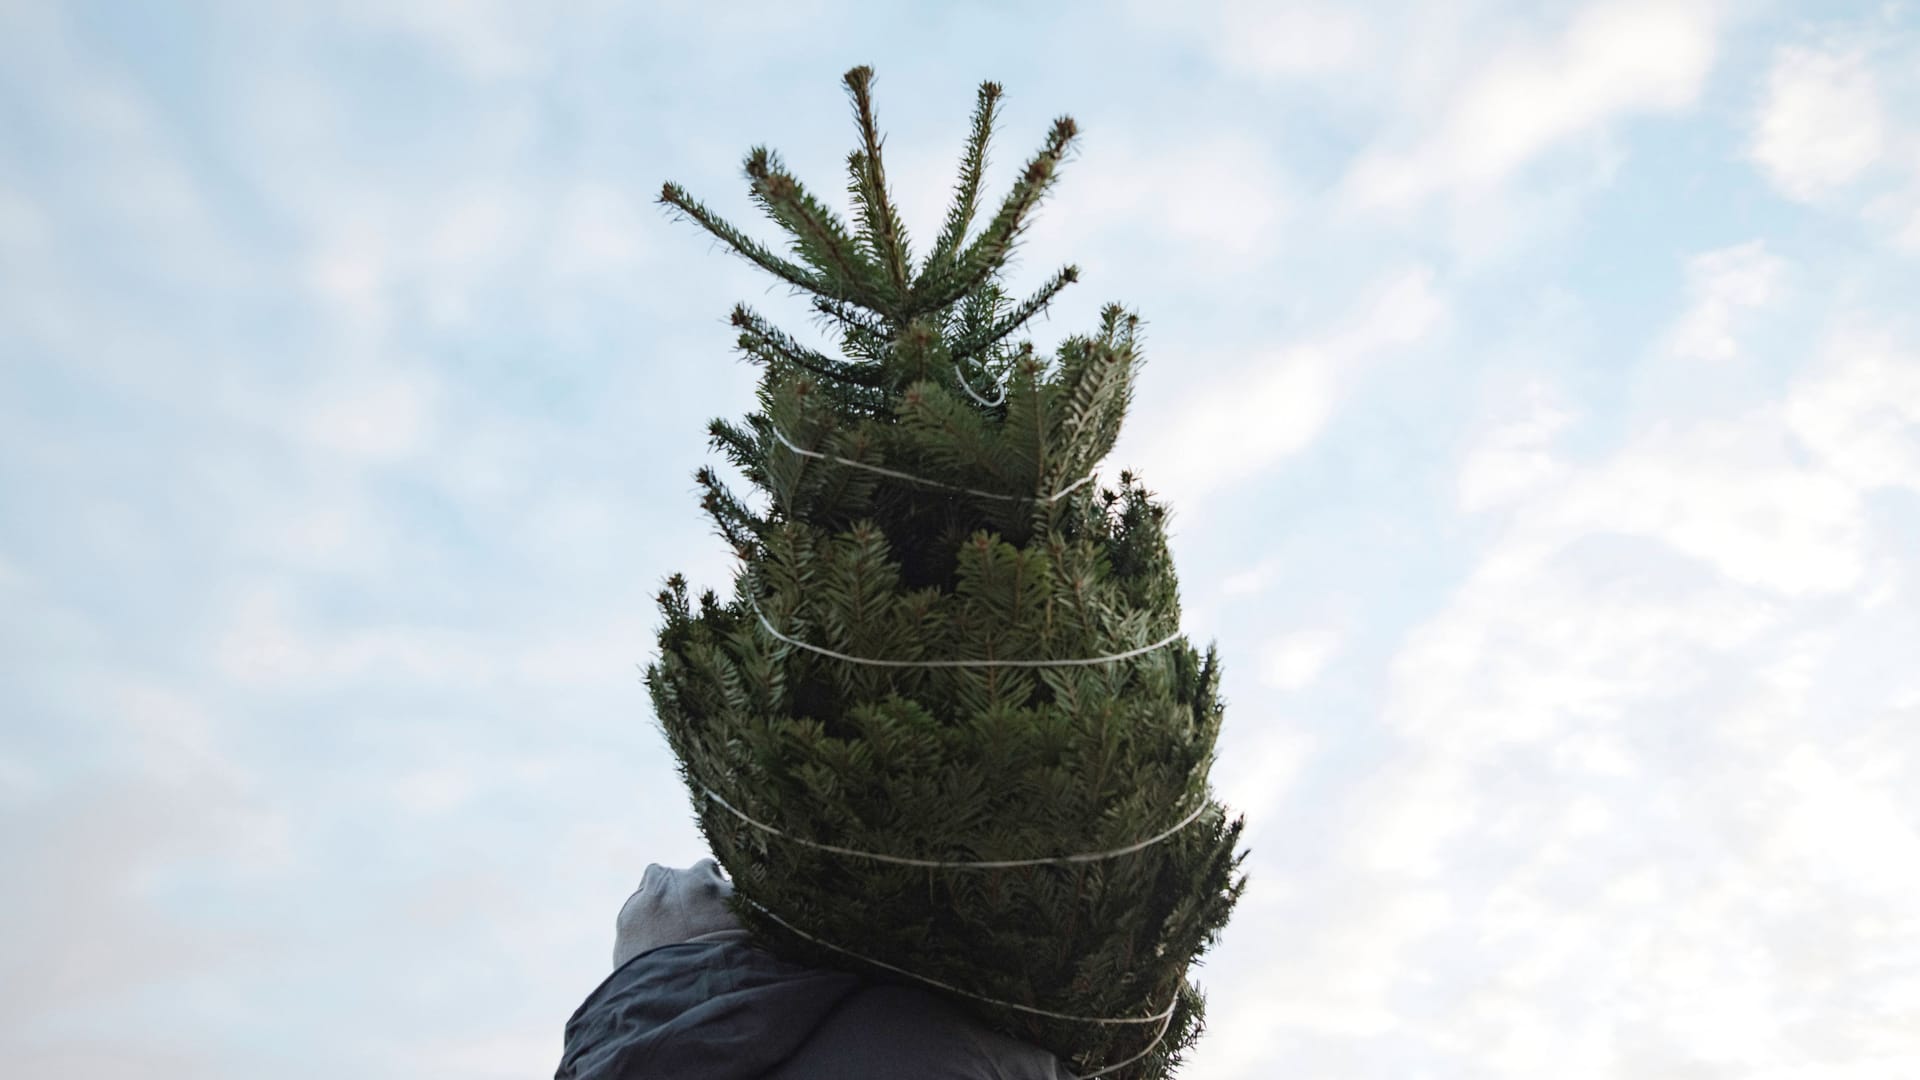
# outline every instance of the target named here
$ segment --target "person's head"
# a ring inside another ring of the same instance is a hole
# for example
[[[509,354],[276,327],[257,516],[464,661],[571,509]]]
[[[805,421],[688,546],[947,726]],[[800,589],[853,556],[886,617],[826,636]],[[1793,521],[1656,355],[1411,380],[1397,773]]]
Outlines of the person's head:
[[[628,898],[617,919],[614,964],[616,968],[634,957],[658,947],[689,941],[722,931],[738,931],[742,927],[726,905],[734,890],[713,859],[703,859],[686,869],[669,869],[653,863],[647,866],[638,889]]]

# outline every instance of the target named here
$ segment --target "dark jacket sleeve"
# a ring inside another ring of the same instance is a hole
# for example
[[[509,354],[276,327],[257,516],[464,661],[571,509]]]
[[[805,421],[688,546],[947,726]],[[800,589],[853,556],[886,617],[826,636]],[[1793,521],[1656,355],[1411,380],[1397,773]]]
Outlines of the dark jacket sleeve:
[[[793,1057],[768,1074],[767,1080],[853,1080],[857,1078],[912,1078],[916,1080],[1074,1080],[1052,1054],[993,1031],[932,994],[909,986],[867,984],[853,993],[823,1020],[813,1036]]]
[[[568,1022],[557,1080],[861,1080],[866,1077],[938,1080],[1073,1080],[1049,1053],[994,1032],[933,995],[911,987],[872,983],[849,973],[794,966],[752,946],[731,942],[692,942],[660,947],[632,959],[596,988]]]
[[[722,943],[685,943],[660,947],[632,959],[606,979],[577,1010],[566,1026],[564,1052],[555,1080],[757,1080],[809,1041],[820,1022],[860,985],[856,975],[796,967],[751,947]]]

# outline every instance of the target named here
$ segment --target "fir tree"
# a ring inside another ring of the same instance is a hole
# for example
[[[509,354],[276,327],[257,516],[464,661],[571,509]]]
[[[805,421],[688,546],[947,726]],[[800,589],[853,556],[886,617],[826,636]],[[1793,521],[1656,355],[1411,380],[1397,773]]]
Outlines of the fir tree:
[[[1223,711],[1215,649],[1200,653],[1179,635],[1177,581],[1165,541],[1166,511],[1130,472],[1106,490],[1089,481],[1120,433],[1141,355],[1139,316],[1108,304],[1094,334],[1069,337],[1048,361],[1013,336],[1079,274],[1069,265],[1018,304],[1002,291],[1002,271],[1077,136],[1074,121],[1061,116],[984,228],[971,237],[1001,87],[981,85],[951,210],[930,252],[916,263],[886,181],[866,66],[845,74],[860,138],[846,160],[855,215],[851,227],[802,187],[770,149],[754,147],[744,161],[753,200],[790,234],[791,260],[748,238],[668,182],[659,199],[804,295],[839,339],[843,358],[812,350],[742,305],[733,310],[738,350],[764,368],[756,413],[710,424],[711,443],[769,498],[757,511],[703,467],[704,508],[742,560],[730,602],[707,590],[694,606],[679,574],[658,597],[665,619],[646,683],[708,843],[737,886],[736,910],[759,941],[787,957],[931,986],[996,1028],[1051,1050],[1082,1076],[1167,1077],[1201,1033],[1204,1003],[1187,970],[1214,941],[1246,884],[1234,848],[1245,823],[1212,799],[1207,777]]]

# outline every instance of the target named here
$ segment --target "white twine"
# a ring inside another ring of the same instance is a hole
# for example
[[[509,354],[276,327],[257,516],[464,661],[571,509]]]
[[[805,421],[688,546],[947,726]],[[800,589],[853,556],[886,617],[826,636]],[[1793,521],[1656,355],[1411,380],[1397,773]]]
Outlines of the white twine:
[[[782,633],[773,626],[760,609],[756,599],[749,593],[747,598],[762,626],[776,638],[788,644],[825,656],[844,661],[882,667],[926,667],[933,668],[1086,666],[1128,659],[1166,646],[1181,636],[1181,631],[1177,629],[1157,642],[1123,652],[1092,657],[1051,659],[896,660],[860,657],[813,645]]]
[[[1003,384],[995,384],[999,395],[996,401],[988,401],[975,391],[962,372],[958,363],[954,362],[953,368],[958,384],[978,403],[989,408],[997,407],[1005,402],[1007,398],[1007,390]]]
[[[829,852],[881,862],[926,868],[1005,869],[1027,866],[1086,863],[1133,854],[1168,838],[1196,821],[1210,805],[1206,798],[1179,823],[1145,840],[1111,851],[1021,860],[945,861],[914,859],[820,843],[792,835],[748,816],[701,782],[688,777],[707,796],[751,826],[794,843]],[[1178,1003],[1178,991],[1165,1009],[1148,1017],[1120,1018],[1076,1016],[984,996],[841,947],[797,928],[748,896],[744,900],[783,928],[813,943],[921,983],[988,1004],[1066,1021],[1115,1025],[1159,1022],[1155,1037],[1143,1050],[1121,1061],[1081,1075],[1081,1080],[1092,1080],[1137,1061],[1153,1051],[1165,1036]],[[815,653],[848,662],[887,667],[1030,667],[1090,665],[1127,659],[1158,649],[1180,638],[1178,629],[1156,643],[1120,653],[1093,657],[1050,660],[958,660],[904,661],[859,657],[816,646],[781,633],[768,620],[751,594],[747,598],[762,626],[778,640]],[[987,498],[1021,502],[1027,497],[958,486],[798,446],[777,427],[769,427],[776,439],[795,453],[915,483]],[[990,402],[974,390],[956,362],[953,367],[957,382],[974,401],[986,407],[997,407],[1006,401],[1006,386],[997,384],[998,398]],[[1096,477],[1092,471],[1045,499],[1049,503],[1059,500]]]
[[[1136,853],[1165,840],[1194,822],[1207,810],[1210,801],[1203,799],[1197,807],[1177,824],[1149,838],[1121,848],[1100,852],[1016,860],[945,861],[903,857],[817,842],[790,834],[774,826],[758,821],[732,805],[705,784],[690,777],[691,781],[709,797],[750,826],[788,841],[819,850],[892,864],[928,868],[947,868],[988,870],[1017,868],[1031,866],[1089,863]]]
[[[1114,1071],[1143,1057],[1154,1049],[1165,1035],[1179,1000],[1177,991],[1167,1007],[1160,1012],[1146,1017],[1126,1018],[1093,1017],[1073,1015],[1007,1001],[970,992],[948,983],[907,970],[826,941],[796,927],[749,897],[742,895],[744,901],[789,931],[813,943],[871,965],[882,968],[929,986],[988,1004],[1064,1021],[1116,1025],[1159,1023],[1160,1027],[1154,1039],[1140,1053],[1082,1076],[1082,1080],[1087,1080]]]
[[[982,497],[1018,502],[1035,497],[1011,495],[952,485],[904,472],[803,448],[794,443],[776,427],[769,427],[778,441],[794,452],[807,457],[831,461],[883,475],[925,485]],[[1064,497],[1082,485],[1094,479],[1096,473],[1091,472],[1050,496],[1045,497],[1045,502],[1054,502]]]
[[[1078,1080],[1087,1080],[1113,1072],[1146,1056],[1153,1051],[1164,1037],[1170,1025],[1173,1008],[1171,1004],[1165,1013],[1155,1037],[1143,1050],[1121,1061],[1080,1076]],[[1175,1000],[1177,1003],[1177,990]]]
[[[990,1004],[1064,1021],[1119,1025],[1152,1023],[1170,1018],[1178,999],[1161,1012],[1145,1017],[1115,1018],[1082,1016],[1062,1013],[976,994],[953,985],[869,957],[826,941],[797,928],[751,898],[743,896],[746,902],[786,929],[814,943],[876,966],[959,995]]]

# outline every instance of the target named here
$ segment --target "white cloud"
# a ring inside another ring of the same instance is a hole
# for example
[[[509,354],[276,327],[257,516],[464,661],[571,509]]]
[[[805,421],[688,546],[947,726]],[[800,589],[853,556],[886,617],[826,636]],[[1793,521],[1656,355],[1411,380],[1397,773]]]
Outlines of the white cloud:
[[[657,644],[650,622],[638,618],[622,619],[563,635],[543,635],[520,651],[514,666],[517,673],[534,684],[588,686],[618,683],[632,686],[638,679],[635,668],[655,650]],[[690,573],[689,580],[697,584],[701,579]]]
[[[1739,343],[1735,335],[1735,321],[1742,311],[1763,308],[1779,294],[1787,263],[1766,250],[1764,242],[1757,240],[1698,255],[1690,259],[1687,272],[1691,307],[1669,335],[1669,348],[1675,356],[1715,361],[1729,360],[1739,352]]]
[[[646,192],[596,173],[555,166],[538,146],[542,116],[531,101],[517,99],[497,106],[449,113],[430,137],[449,143],[447,153],[429,162],[398,160],[355,169],[368,120],[362,104],[303,65],[291,63],[264,75],[240,107],[240,139],[254,149],[241,167],[291,225],[298,252],[290,261],[295,281],[321,302],[351,352],[376,354],[391,347],[395,319],[423,320],[434,333],[457,333],[500,318],[504,305],[535,316],[547,331],[561,335],[596,313],[592,302],[640,288],[633,276],[646,263],[645,237],[659,219],[645,207]]]
[[[25,265],[24,260],[40,257],[53,241],[54,229],[48,214],[33,200],[11,187],[0,185],[0,251],[6,252],[10,258],[23,260],[18,265]]]
[[[1247,815],[1250,841],[1257,847],[1267,830],[1283,834],[1285,823],[1276,817],[1276,809],[1291,793],[1318,744],[1309,734],[1289,726],[1276,726],[1245,739],[1238,733],[1223,736],[1221,757],[1210,776],[1218,796],[1234,813]]]
[[[352,379],[338,380],[323,389],[308,409],[298,431],[315,447],[357,461],[384,465],[406,459],[426,448],[435,428],[435,400],[438,394],[437,381],[421,371],[383,371]]]
[[[1717,20],[1714,4],[1624,0],[1592,5],[1581,11],[1557,40],[1510,51],[1468,77],[1440,107],[1437,120],[1423,124],[1410,144],[1386,145],[1365,153],[1342,182],[1342,200],[1361,208],[1401,209],[1443,192],[1478,193],[1495,187],[1549,150],[1577,136],[1599,130],[1625,115],[1678,111],[1694,103],[1715,57]]]
[[[1345,833],[1345,862],[1368,873],[1418,879],[1436,879],[1447,867],[1444,856],[1457,839],[1482,818],[1481,800],[1471,781],[1471,763],[1467,753],[1440,749],[1419,749],[1398,758],[1354,789],[1349,800],[1357,809]],[[1399,668],[1394,675],[1394,687],[1416,683]],[[1462,743],[1477,737],[1474,733],[1460,732]],[[1466,723],[1480,722],[1478,717],[1464,717]]]
[[[52,767],[31,769],[29,785],[10,791],[0,775],[9,813],[0,819],[0,853],[14,887],[0,893],[0,1059],[12,1065],[61,1057],[48,1032],[110,1028],[97,1061],[65,1051],[75,1062],[98,1068],[118,1048],[140,1062],[124,1066],[142,1074],[167,1075],[166,1061],[199,1056],[181,1039],[156,1040],[147,1026],[128,1017],[151,1018],[155,993],[189,1001],[210,979],[240,977],[258,958],[265,911],[232,901],[285,881],[303,865],[284,805],[257,770],[236,753],[227,720],[193,687],[158,681],[129,671],[90,668],[83,653],[71,680],[43,683],[74,718],[71,728],[97,737],[100,751],[75,768],[78,738]],[[180,1076],[218,1072],[205,1064]],[[220,916],[202,911],[210,895]],[[173,903],[184,894],[196,899],[186,906]]]
[[[1748,143],[1748,156],[1782,196],[1837,212],[1856,214],[1881,239],[1900,252],[1920,252],[1920,126],[1912,122],[1910,106],[1916,89],[1910,78],[1914,39],[1908,28],[1897,24],[1897,12],[1889,8],[1876,28],[1824,34],[1816,43],[1782,46],[1774,52],[1764,94],[1756,105]]]
[[[1486,1075],[1664,1075],[1689,1058],[1742,1072],[1794,1059],[1793,1025],[1833,1022],[1853,1008],[1832,987],[1895,988],[1899,970],[1866,959],[1899,940],[1900,925],[1882,921],[1845,942],[1806,938],[1842,913],[1869,920],[1915,886],[1899,853],[1915,844],[1913,808],[1896,797],[1913,773],[1910,759],[1872,774],[1864,763],[1902,745],[1892,726],[1844,758],[1834,752],[1860,722],[1825,710],[1818,692],[1778,701],[1783,727],[1752,734],[1742,699],[1726,694],[1777,667],[1768,628],[1787,625],[1782,616],[1731,634],[1720,623],[1741,620],[1738,586],[1690,590],[1662,577],[1628,589],[1619,575],[1637,557],[1630,551],[1543,562],[1518,579],[1476,573],[1443,616],[1423,628],[1394,672],[1391,716],[1426,718],[1406,732],[1407,753],[1355,791],[1337,843],[1346,870],[1322,877],[1316,888],[1383,875],[1448,884],[1461,916],[1425,930],[1447,969],[1447,995],[1423,1005],[1418,961],[1400,954],[1377,996],[1330,999],[1315,1025],[1392,1028],[1437,1064],[1451,1060]],[[1849,634],[1865,640],[1875,631],[1855,619]],[[1783,755],[1797,741],[1819,748]]]
[[[467,802],[476,790],[477,782],[471,769],[451,764],[443,764],[408,772],[392,780],[390,788],[393,800],[411,813],[418,815],[442,814]]]
[[[1914,808],[1896,789],[1862,776],[1860,770],[1838,768],[1830,751],[1804,743],[1785,754],[1772,778],[1787,795],[1776,812],[1775,827],[1769,839],[1769,857],[1787,860],[1817,874],[1821,880],[1852,891],[1876,894],[1896,903],[1920,893],[1920,840]]]
[[[1504,574],[1529,571],[1569,538],[1589,532],[1622,534],[1655,540],[1739,582],[1790,595],[1846,591],[1863,581],[1868,551],[1857,490],[1828,471],[1799,463],[1774,405],[1735,419],[1709,419],[1689,427],[1655,425],[1604,464],[1574,473],[1553,488],[1492,554],[1486,569]]]
[[[1134,223],[1167,246],[1179,266],[1215,273],[1258,266],[1278,248],[1280,228],[1292,210],[1291,184],[1276,167],[1266,146],[1239,133],[1217,133],[1201,137],[1187,136],[1174,146],[1137,147],[1107,139],[1090,141],[1073,165],[1074,175],[1062,184],[1063,197],[1047,206],[1034,222],[1028,255],[1048,263],[1074,261],[1093,269],[1099,266],[1107,252],[1124,251],[1129,259],[1137,258],[1138,244],[1115,232],[1116,224]]]
[[[1277,351],[1255,363],[1213,375],[1172,406],[1172,417],[1150,427],[1129,429],[1142,448],[1128,455],[1183,514],[1193,514],[1203,498],[1253,477],[1311,443],[1320,434],[1332,414],[1343,387],[1383,355],[1427,337],[1443,323],[1448,305],[1434,290],[1432,271],[1419,267],[1392,275],[1378,284],[1349,317],[1319,337]],[[1230,438],[1231,452],[1222,452],[1223,432]]]
[[[1911,798],[1920,762],[1909,749],[1915,686],[1895,654],[1916,623],[1910,574],[1869,590],[1886,549],[1858,496],[1876,484],[1904,481],[1915,434],[1902,341],[1842,325],[1780,400],[1704,418],[1647,418],[1614,453],[1587,465],[1553,453],[1553,421],[1520,427],[1510,442],[1533,447],[1539,477],[1505,495],[1511,516],[1441,613],[1414,631],[1393,661],[1384,718],[1399,751],[1352,792],[1335,832],[1336,865],[1315,888],[1390,878],[1446,887],[1456,917],[1427,925],[1375,995],[1328,998],[1333,1017],[1306,1017],[1302,1024],[1388,1030],[1424,1064],[1481,1075],[1874,1075],[1884,1064],[1920,1061],[1910,1023],[1920,982],[1915,919],[1900,899],[1920,888],[1920,811]],[[1429,995],[1419,977],[1422,957],[1446,965],[1446,993]],[[1812,455],[1790,451],[1797,434]]]
[[[515,625],[486,631],[401,623],[324,627],[312,624],[288,590],[277,582],[240,590],[223,610],[212,659],[217,671],[238,686],[275,690],[297,690],[380,681],[430,688],[457,687],[476,691],[514,687],[547,689],[630,688],[638,682],[637,668],[655,648],[651,624],[624,611],[580,626]]]
[[[1204,972],[1213,1026],[1190,1069],[1196,1076],[1265,1076],[1282,1059],[1313,1075],[1754,1076],[1764,1080],[1920,1075],[1919,678],[1901,649],[1918,635],[1917,581],[1869,492],[1912,484],[1920,466],[1919,356],[1895,328],[1865,318],[1841,325],[1814,352],[1783,398],[1708,418],[1676,418],[1656,396],[1624,425],[1624,445],[1575,458],[1564,444],[1621,419],[1562,399],[1566,382],[1515,380],[1524,393],[1469,444],[1454,490],[1457,508],[1501,512],[1463,523],[1407,519],[1435,529],[1436,565],[1468,556],[1459,582],[1338,582],[1383,614],[1435,611],[1387,664],[1347,638],[1276,640],[1267,679],[1313,689],[1309,716],[1237,705],[1214,772],[1228,805],[1249,814],[1254,890]],[[170,256],[250,202],[210,199],[171,140],[224,149],[291,227],[303,249],[248,270],[310,302],[341,341],[312,400],[248,399],[218,379],[203,388],[236,430],[293,435],[294,451],[217,474],[223,499],[178,502],[240,535],[238,564],[281,575],[229,607],[220,604],[231,549],[181,547],[191,536],[127,536],[143,560],[49,563],[39,532],[0,562],[0,624],[57,663],[20,671],[36,689],[121,671],[83,712],[112,738],[60,733],[62,754],[105,756],[124,774],[68,787],[32,742],[0,748],[0,853],[25,888],[0,891],[0,1060],[25,1073],[220,1075],[250,1029],[251,1013],[170,1028],[175,1046],[51,1047],[46,1031],[129,1030],[152,996],[244,995],[263,965],[310,969],[296,939],[331,941],[313,913],[332,909],[326,888],[221,892],[219,883],[275,862],[366,889],[343,910],[377,953],[392,933],[416,950],[396,965],[467,992],[455,973],[486,926],[513,925],[492,961],[513,967],[516,1005],[470,1000],[462,1022],[395,1040],[363,998],[327,1006],[342,1024],[359,1024],[378,1071],[525,1074],[557,1057],[558,1023],[604,972],[606,931],[634,869],[653,859],[689,862],[700,850],[668,761],[630,706],[646,711],[634,666],[651,650],[645,606],[607,598],[571,628],[518,621],[503,593],[432,609],[441,579],[370,602],[405,615],[355,615],[354,597],[413,556],[400,516],[382,516],[368,465],[423,467],[442,492],[510,523],[463,555],[593,576],[581,566],[618,563],[624,529],[562,458],[605,432],[563,436],[524,416],[468,424],[444,386],[392,356],[396,329],[429,348],[500,313],[499,297],[538,313],[590,310],[587,282],[647,268],[636,225],[659,219],[617,184],[520,174],[540,130],[517,107],[429,176],[352,155],[368,117],[282,110],[283,97],[260,95],[256,123],[283,128],[279,142],[176,131],[161,99],[80,99],[81,142],[150,152],[179,168],[149,191],[104,200],[104,222],[130,225],[128,248]],[[1502,186],[1561,147],[1585,152],[1621,117],[1672,108],[1698,55],[1651,41],[1643,70],[1594,11],[1686,38],[1695,9],[1595,7],[1558,40],[1490,55],[1482,38],[1438,62],[1437,122],[1375,143],[1380,157],[1433,168],[1412,201],[1442,196],[1512,218]],[[1351,315],[1238,368],[1182,350],[1169,385],[1188,401],[1141,401],[1177,512],[1190,510],[1179,485],[1218,496],[1324,436],[1346,393],[1390,350],[1428,339],[1451,316],[1429,273],[1388,279]],[[1244,269],[1298,220],[1297,203],[1260,145],[1231,136],[1152,140],[1083,163],[1088,178],[1115,167],[1075,235],[1126,254],[1109,216],[1139,215],[1155,254],[1149,262]],[[1264,80],[1387,66],[1373,29],[1330,7],[1247,5],[1204,24],[1234,70]],[[1759,245],[1703,255],[1690,308],[1649,362],[1725,371],[1757,344],[1746,320],[1784,300],[1789,274]],[[372,17],[430,43],[473,80],[511,80],[551,70],[551,20],[482,5],[461,22],[450,4]],[[300,806],[329,725],[283,725],[291,704],[323,691],[344,710],[377,709],[364,692],[409,683],[407,700],[459,720],[412,716],[372,758],[355,751],[353,796],[313,810],[295,831],[278,812]],[[66,220],[34,191],[0,198],[0,247],[40,267]],[[37,270],[5,317],[30,326],[55,300],[75,331],[65,340],[77,358],[99,349],[86,297]],[[185,923],[185,908],[297,914],[259,942]],[[501,700],[505,691],[545,705],[592,685],[631,725]],[[1222,576],[1217,598],[1270,590],[1288,572],[1279,556]],[[177,574],[206,607],[170,608],[158,642],[150,573]],[[574,757],[517,758],[528,731],[577,722]],[[141,515],[85,511],[44,526],[95,537]],[[84,170],[87,185],[143,170],[141,155],[104,153]],[[58,479],[64,452],[2,455],[34,482]],[[441,874],[406,852],[482,854],[492,865]],[[215,681],[197,689],[127,669],[171,661]],[[394,863],[358,862],[375,821],[393,829]],[[792,34],[820,12],[723,16]],[[1903,192],[1874,203],[1888,226],[1920,232]],[[553,875],[513,876],[527,844],[544,845]],[[729,567],[710,537],[686,542],[723,585]],[[244,704],[248,730],[229,729],[208,688]],[[543,805],[584,825],[492,818]],[[1540,97],[1500,103],[1474,95],[1505,84]],[[322,99],[345,84],[292,64]],[[244,458],[251,443],[212,441],[193,450]],[[30,46],[1,42],[11,85]],[[1334,686],[1322,666],[1335,654],[1356,685]],[[352,590],[303,575],[363,572]],[[1897,129],[1875,169],[1899,169]],[[121,349],[177,382],[165,358]],[[353,841],[352,853],[328,852],[312,833]],[[1174,196],[1202,191],[1204,206],[1173,211]],[[951,182],[951,146],[927,191]]]
[[[1299,690],[1314,682],[1339,649],[1344,636],[1339,630],[1324,628],[1291,632],[1268,640],[1260,647],[1258,660],[1259,678],[1262,685],[1285,690]]]
[[[1279,5],[1251,2],[1226,3],[1212,38],[1217,53],[1230,69],[1268,77],[1327,74],[1351,68],[1362,55],[1370,35],[1368,23],[1352,10],[1328,4],[1299,4]]]
[[[1910,254],[1920,253],[1920,126],[1903,134],[1909,148],[1899,169],[1906,179],[1897,182],[1891,189],[1870,199],[1862,211],[1865,220],[1883,232],[1891,245],[1897,250]]]
[[[1783,194],[1806,201],[1847,185],[1881,158],[1889,136],[1883,106],[1868,59],[1863,52],[1786,47],[1776,53],[1749,152]]]
[[[239,685],[275,689],[306,689],[383,676],[425,685],[482,687],[495,684],[501,669],[482,649],[475,633],[404,625],[364,626],[329,632],[311,630],[298,624],[295,607],[283,588],[271,586],[248,590],[235,599],[217,636],[213,660],[219,672]]]
[[[45,788],[38,770],[28,763],[10,756],[0,755],[0,798],[10,802],[16,802],[40,794]]]
[[[1328,75],[1354,68],[1366,56],[1366,47],[1375,34],[1367,21],[1353,10],[1326,3],[1264,3],[1253,0],[1228,0],[1171,7],[1142,0],[1130,3],[1127,11],[1141,29],[1160,37],[1168,34],[1197,38],[1220,65],[1230,72],[1266,80]]]
[[[410,36],[446,57],[471,79],[492,80],[539,74],[548,65],[557,12],[496,0],[408,0],[404,3],[376,2],[347,3],[337,13],[362,29]]]
[[[1277,581],[1284,568],[1283,560],[1271,556],[1250,568],[1234,573],[1222,582],[1220,588],[1223,594],[1231,596],[1253,595],[1264,591]]]
[[[0,35],[10,46],[0,60],[26,86],[24,102],[37,105],[37,97],[58,101],[56,136],[45,145],[46,162],[33,163],[58,173],[59,182],[53,190],[28,191],[37,207],[0,192],[0,250],[18,246],[20,254],[41,253],[32,265],[42,270],[67,263],[82,244],[109,256],[134,260],[147,253],[163,253],[170,281],[195,283],[212,293],[243,287],[253,281],[252,270],[233,243],[223,208],[209,197],[196,170],[196,162],[167,115],[123,66],[92,51],[61,10],[14,4]],[[76,227],[84,228],[85,242],[75,236]]]
[[[1322,431],[1334,407],[1340,358],[1310,345],[1286,349],[1260,366],[1263,370],[1238,372],[1188,396],[1171,428],[1153,434],[1152,448],[1137,455],[1168,499],[1190,515],[1201,496],[1231,485],[1308,445]],[[1233,433],[1233,454],[1222,453],[1220,434]]]
[[[165,780],[180,781],[189,778],[214,781],[233,788],[252,786],[251,775],[220,748],[216,720],[203,702],[176,688],[148,682],[130,680],[105,689],[105,710],[124,743],[128,764]]]
[[[549,1028],[525,1028],[461,1036],[439,1036],[421,1039],[395,1048],[391,1056],[393,1075],[461,1077],[472,1077],[476,1080],[512,1080],[553,1069],[561,1057],[560,1038]]]
[[[1475,513],[1491,509],[1540,490],[1563,475],[1566,467],[1551,452],[1552,441],[1574,419],[1572,414],[1554,401],[1552,391],[1541,383],[1530,384],[1526,390],[1527,402],[1520,416],[1493,426],[1465,456],[1456,481],[1456,504],[1462,512]]]
[[[1268,968],[1251,990],[1236,995],[1217,1023],[1277,1034],[1304,1033],[1338,1038],[1344,1042],[1382,1036],[1404,1021],[1393,1003],[1411,949],[1443,927],[1455,911],[1451,896],[1436,888],[1385,888],[1381,882],[1355,882],[1345,889],[1331,882],[1319,897],[1301,901],[1289,915],[1311,917],[1316,932],[1297,939],[1298,951]],[[1272,1056],[1232,1055],[1254,1069],[1241,1075],[1271,1075]]]
[[[299,571],[328,574],[379,572],[390,565],[392,539],[366,495],[355,485],[340,491],[323,486],[277,505],[255,504],[253,514],[234,523],[234,536],[248,546],[254,554]]]
[[[480,184],[444,194],[434,205],[434,211],[420,239],[422,259],[427,267],[494,270],[526,243],[530,223],[524,196],[496,184]]]
[[[386,287],[388,270],[377,248],[363,230],[359,236],[352,231],[329,239],[327,248],[312,256],[306,271],[309,287],[339,312],[349,317],[353,324],[377,328],[383,326],[387,315]]]
[[[212,978],[241,978],[258,956],[257,918],[247,914],[225,926],[157,903],[166,883],[187,873],[205,888],[233,875],[257,875],[267,852],[259,842],[263,825],[271,834],[274,814],[208,783],[155,783],[136,775],[113,773],[80,785],[60,787],[26,805],[23,816],[34,822],[31,831],[0,829],[0,855],[5,855],[11,881],[29,885],[0,892],[0,951],[7,975],[0,988],[0,1058],[12,1065],[39,1055],[56,1057],[43,1046],[47,1031],[109,1025],[108,1044],[140,1049],[143,1063],[213,1048],[185,1046],[193,1040],[155,1040],[141,1020],[150,1016],[155,995],[189,994]]]
[[[1814,361],[1794,384],[1785,404],[1785,420],[1792,433],[1832,470],[1860,488],[1903,485],[1920,491],[1920,354],[1885,331],[1843,327],[1823,343]]]
[[[557,274],[567,277],[590,277],[633,269],[641,263],[645,250],[640,241],[649,223],[641,214],[637,199],[622,188],[606,181],[584,180],[571,184],[559,198],[554,229],[551,234],[552,263]]]
[[[1363,300],[1361,310],[1328,341],[1329,349],[1358,357],[1417,343],[1438,329],[1447,315],[1447,305],[1434,289],[1434,273],[1430,267],[1418,266],[1387,275]]]

